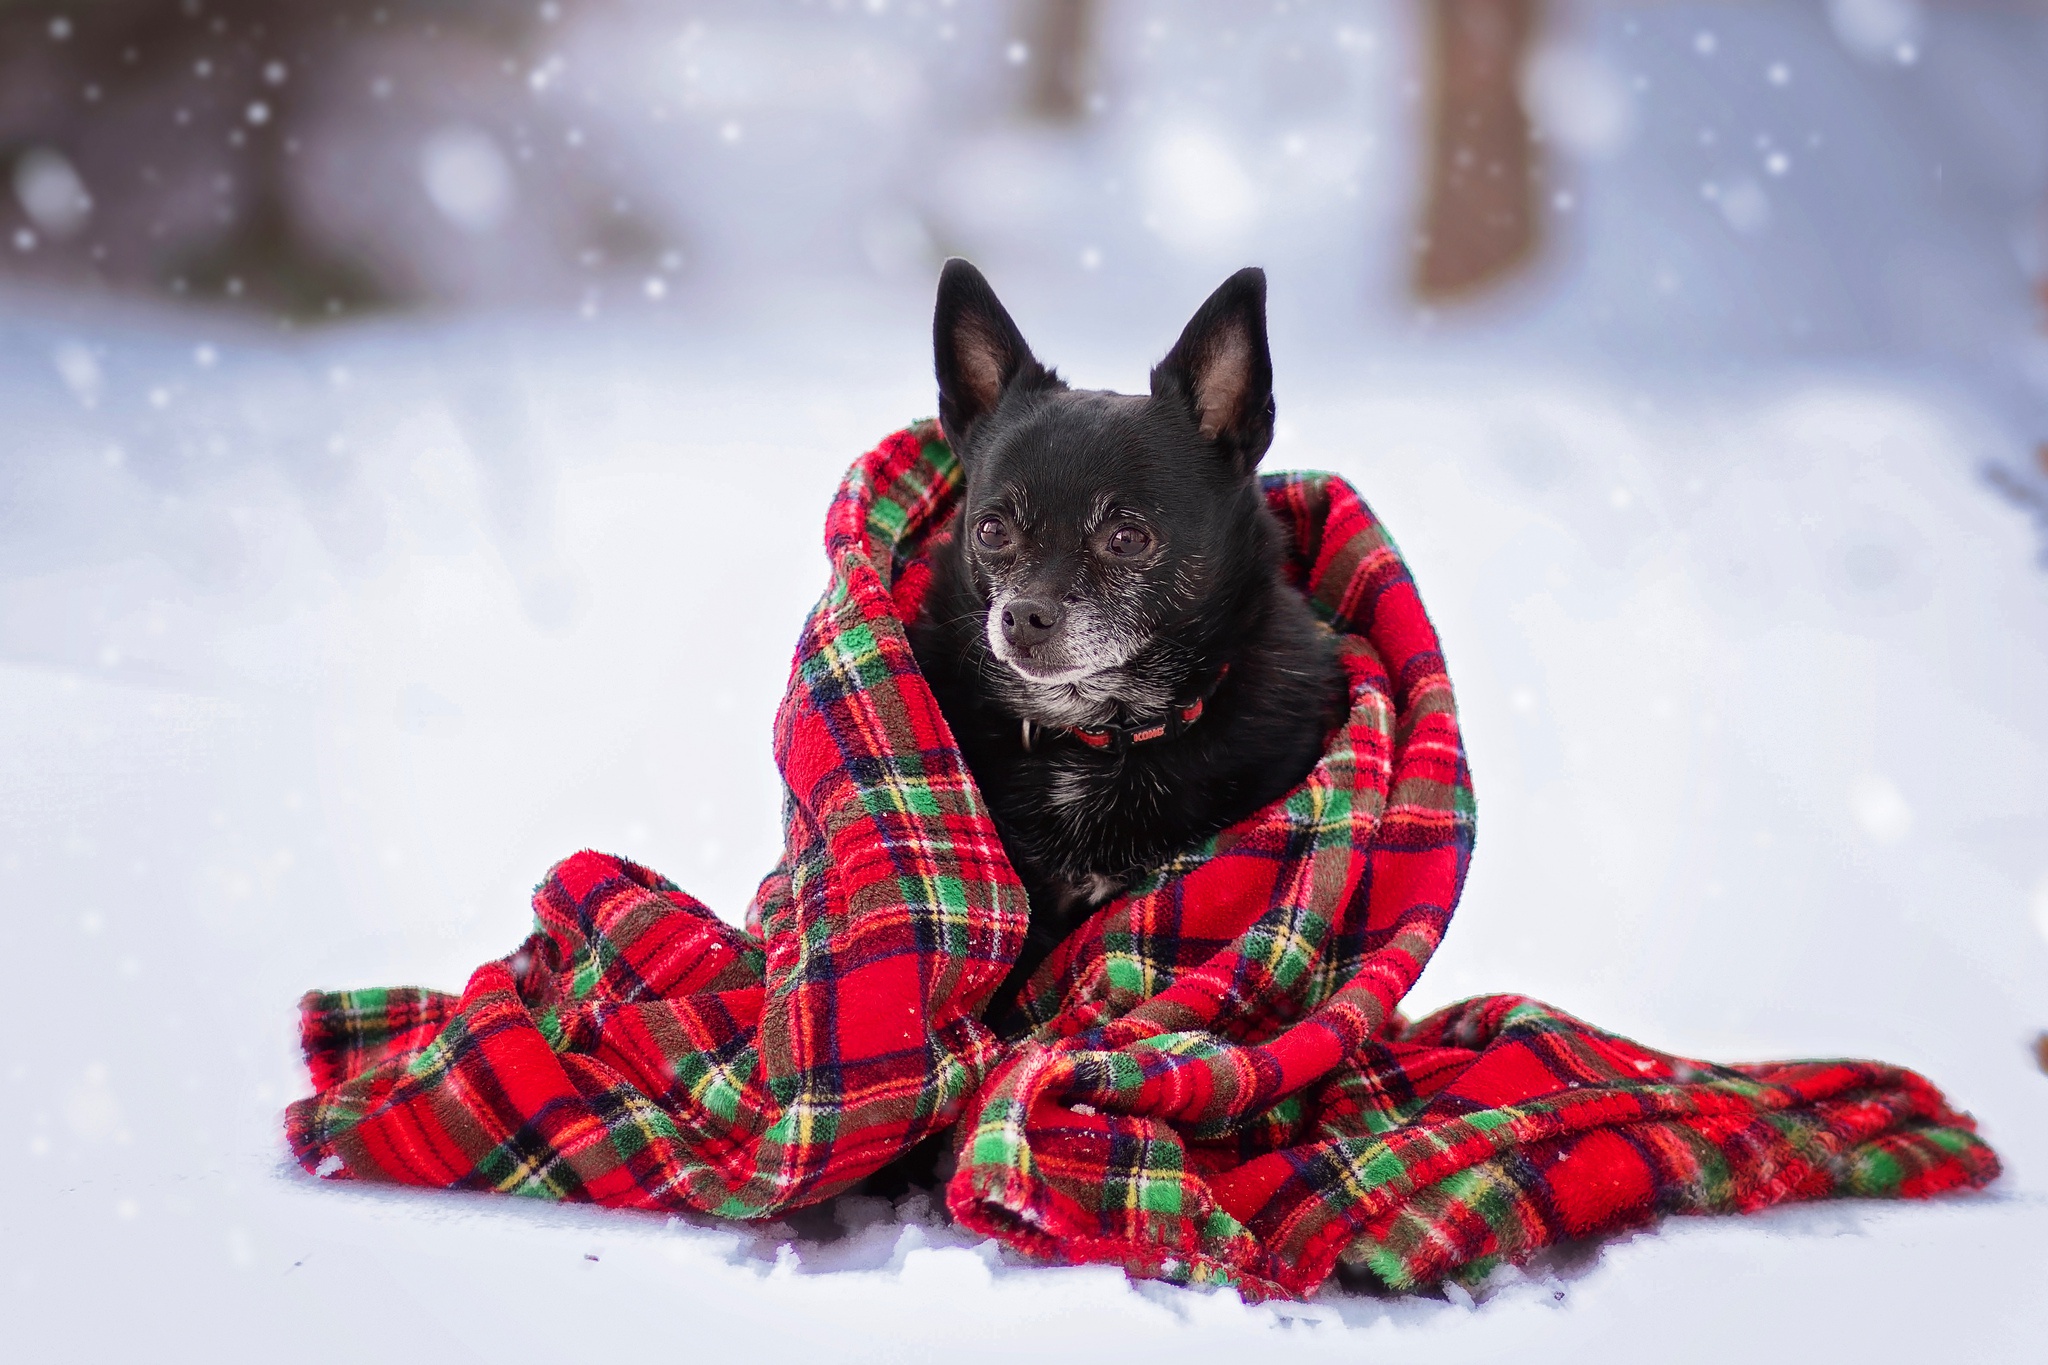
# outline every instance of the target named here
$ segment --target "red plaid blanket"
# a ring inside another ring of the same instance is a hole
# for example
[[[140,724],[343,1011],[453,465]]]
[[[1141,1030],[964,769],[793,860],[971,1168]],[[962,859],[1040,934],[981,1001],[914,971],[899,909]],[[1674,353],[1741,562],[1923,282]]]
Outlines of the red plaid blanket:
[[[761,1218],[841,1192],[930,1134],[950,1131],[959,1162],[946,1194],[954,1218],[1033,1255],[1120,1263],[1139,1276],[1236,1286],[1250,1297],[1310,1293],[1342,1259],[1400,1290],[1479,1275],[1550,1244],[1681,1212],[1733,1211],[1832,1195],[1920,1196],[1993,1179],[1997,1159],[1931,1085],[1913,1073],[1867,1061],[1716,1066],[1658,1053],[1516,996],[1473,1000],[1409,1024],[1395,1010],[1447,929],[1473,845],[1473,802],[1449,684],[1434,633],[1396,549],[1352,488],[1330,475],[1267,475],[1266,496],[1294,539],[1294,579],[1343,640],[1353,708],[1320,764],[1292,794],[1159,871],[1091,919],[1039,970],[1022,998],[1036,1030],[1005,1045],[976,1016],[1022,942],[1025,900],[903,634],[927,578],[919,552],[950,516],[959,474],[935,427],[896,433],[852,468],[827,520],[832,585],[806,623],[775,730],[775,755],[788,788],[785,853],[738,930],[644,867],[588,851],[563,861],[536,891],[537,930],[514,955],[479,967],[460,996],[416,989],[312,993],[303,1001],[303,1039],[316,1091],[286,1115],[294,1154],[315,1174]]]

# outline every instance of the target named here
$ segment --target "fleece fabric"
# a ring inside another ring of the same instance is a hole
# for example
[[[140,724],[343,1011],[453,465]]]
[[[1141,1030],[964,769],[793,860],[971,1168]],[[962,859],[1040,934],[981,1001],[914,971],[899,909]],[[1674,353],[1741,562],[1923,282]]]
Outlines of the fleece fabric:
[[[852,467],[827,517],[831,585],[804,625],[773,746],[786,789],[785,851],[737,928],[643,866],[591,851],[566,858],[535,891],[535,931],[515,953],[479,967],[459,996],[419,988],[311,993],[302,1002],[302,1037],[316,1093],[287,1110],[291,1148],[315,1174],[759,1220],[835,1196],[931,1135],[947,1134],[957,1159],[945,1196],[953,1218],[1035,1258],[1118,1263],[1137,1276],[1235,1287],[1249,1298],[1310,1294],[1343,1262],[1400,1291],[1478,1277],[1560,1240],[1606,1233],[1671,1213],[1722,1213],[1832,1196],[1918,1197],[1991,1181],[1997,1158],[1934,1087],[1913,1072],[1864,1060],[1715,1065],[1654,1051],[1520,996],[1474,999],[1411,1023],[1397,1009],[1449,927],[1474,843],[1474,801],[1449,680],[1435,634],[1394,544],[1353,489],[1329,474],[1267,474],[1263,493],[1291,537],[1290,577],[1339,638],[1351,709],[1320,762],[1291,794],[1149,875],[1070,936],[1020,996],[1031,1031],[1005,1042],[979,1016],[1024,939],[1026,899],[904,634],[930,577],[926,556],[953,521],[961,475],[938,429],[927,422],[894,434]]]

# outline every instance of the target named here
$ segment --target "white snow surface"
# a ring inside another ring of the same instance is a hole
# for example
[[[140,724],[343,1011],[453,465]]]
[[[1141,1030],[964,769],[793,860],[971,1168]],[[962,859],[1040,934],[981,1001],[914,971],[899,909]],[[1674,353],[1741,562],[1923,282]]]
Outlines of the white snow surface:
[[[10,449],[0,468],[0,850],[15,968],[3,1006],[12,1188],[0,1283],[18,1359],[353,1358],[384,1348],[490,1360],[674,1348],[696,1358],[1242,1358],[1719,1359],[1768,1339],[1772,1357],[2029,1359],[2048,1329],[2048,1089],[2029,1042],[2047,1024],[2048,590],[2033,526],[1984,482],[1979,465],[2025,459],[2021,423],[1972,385],[1870,360],[1667,371],[1326,342],[1275,330],[1283,427],[1268,464],[1336,469],[1362,489],[1402,543],[1451,659],[1480,799],[1480,842],[1462,911],[1410,1003],[1425,1009],[1477,991],[1525,991],[1659,1047],[1721,1059],[1866,1054],[1921,1068],[1980,1118],[2008,1173],[1988,1192],[1916,1204],[1840,1203],[1664,1226],[1497,1281],[1477,1301],[1325,1294],[1295,1306],[1127,1283],[1115,1269],[1030,1267],[908,1208],[841,1201],[841,1236],[314,1181],[284,1154],[279,1109],[307,1086],[294,1049],[295,999],[306,987],[460,982],[525,933],[527,891],[555,858],[589,845],[640,857],[735,917],[779,846],[769,728],[798,622],[825,580],[819,518],[847,462],[930,404],[922,294],[839,295],[717,326],[581,330],[472,319],[372,324],[293,341],[194,315],[114,314],[24,300],[0,336]],[[1078,381],[1131,389],[1179,322],[1043,309],[1016,301],[1025,330]]]
[[[1495,305],[1443,317],[1398,299],[1414,100],[1410,7],[1376,4],[1249,32],[1114,7],[1124,98],[1072,146],[982,119],[968,67],[844,121],[830,101],[872,97],[866,65],[810,80],[811,48],[727,5],[685,52],[604,8],[563,41],[564,79],[637,92],[701,48],[760,80],[693,96],[688,147],[646,143],[690,217],[691,266],[602,293],[601,308],[366,321],[294,336],[230,317],[25,293],[0,294],[0,876],[13,969],[0,1005],[8,1190],[0,1209],[0,1349],[11,1360],[536,1358],[1185,1360],[2037,1360],[2048,1337],[2048,1081],[2030,1055],[2048,1016],[2048,511],[2038,464],[2048,360],[2027,303],[2043,250],[2045,26],[2025,7],[1564,5],[1534,97],[1561,151],[1549,266]],[[1479,797],[1479,847],[1454,929],[1409,1002],[1418,1012],[1476,992],[1522,991],[1660,1048],[1723,1060],[1858,1054],[1918,1067],[1980,1119],[2007,1172],[1989,1191],[1924,1203],[1847,1202],[1681,1221],[1496,1278],[1476,1300],[1324,1294],[1298,1306],[1130,1283],[1115,1269],[1028,1266],[910,1207],[844,1200],[824,1219],[761,1228],[314,1180],[283,1151],[280,1109],[305,1090],[293,1006],[307,987],[461,983],[526,933],[528,892],[555,859],[588,845],[642,859],[735,919],[780,846],[769,729],[800,620],[826,581],[819,520],[847,463],[931,406],[928,270],[933,240],[970,247],[1043,355],[1077,383],[1134,390],[1206,289],[1246,260],[1269,265],[1281,430],[1268,467],[1326,467],[1354,481],[1397,536],[1446,644]],[[521,225],[532,183],[497,188],[487,143],[401,148],[466,262],[498,213]],[[756,103],[777,81],[825,106],[832,139]],[[920,51],[902,35],[860,57],[892,72]],[[388,202],[363,202],[396,238],[429,240]],[[1236,204],[1191,197],[1189,183],[1237,185]]]

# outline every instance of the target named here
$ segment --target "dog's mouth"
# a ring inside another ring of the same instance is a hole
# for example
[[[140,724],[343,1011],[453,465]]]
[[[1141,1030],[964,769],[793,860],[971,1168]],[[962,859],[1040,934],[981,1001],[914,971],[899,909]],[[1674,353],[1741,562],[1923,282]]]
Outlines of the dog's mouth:
[[[1129,663],[1141,641],[1134,633],[1109,620],[1092,604],[1069,599],[1062,620],[1035,639],[1013,639],[1015,624],[1005,600],[991,605],[983,634],[992,655],[1021,681],[1035,689],[1084,687],[1114,675]]]
[[[1021,676],[1037,685],[1050,686],[1077,683],[1102,671],[1098,668],[1073,664],[1065,661],[1038,660],[1027,656],[1002,657],[1003,662]]]
[[[1058,638],[1027,647],[1020,647],[1003,638],[998,631],[990,631],[989,642],[996,659],[1021,679],[1036,687],[1074,686],[1114,670],[1124,661],[1111,650],[1078,648],[1072,639]]]

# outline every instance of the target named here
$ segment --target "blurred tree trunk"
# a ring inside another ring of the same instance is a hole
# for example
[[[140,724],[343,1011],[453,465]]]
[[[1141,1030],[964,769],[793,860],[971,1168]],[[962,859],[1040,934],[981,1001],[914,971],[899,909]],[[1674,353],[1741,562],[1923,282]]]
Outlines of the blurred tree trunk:
[[[1430,95],[1425,202],[1414,264],[1414,291],[1423,300],[1437,302],[1469,297],[1511,277],[1534,259],[1540,240],[1540,173],[1518,82],[1538,28],[1541,0],[1424,0],[1429,35]]]
[[[508,0],[107,0],[66,5],[0,0],[0,223],[5,221],[6,182],[31,151],[55,150],[89,190],[89,215],[79,228],[26,249],[0,251],[0,270],[87,279],[115,287],[154,289],[264,309],[284,318],[311,319],[412,302],[407,285],[310,222],[295,188],[314,76],[370,33],[476,33],[513,53],[540,20],[534,7]]]
[[[1095,0],[1025,0],[1019,26],[1030,51],[1025,109],[1032,118],[1053,124],[1079,121],[1087,112],[1096,26]]]
[[[301,219],[289,187],[306,65],[334,43],[342,18],[326,5],[300,0],[100,0],[48,18],[41,7],[0,2],[0,89],[32,68],[45,75],[38,98],[0,108],[0,164],[39,146],[53,148],[82,173],[91,195],[90,219],[73,241],[46,243],[36,257],[8,261],[121,286],[145,285],[264,307],[288,317],[318,316],[396,301],[370,268],[321,242]],[[210,186],[212,202],[203,218],[190,209],[196,186]]]

